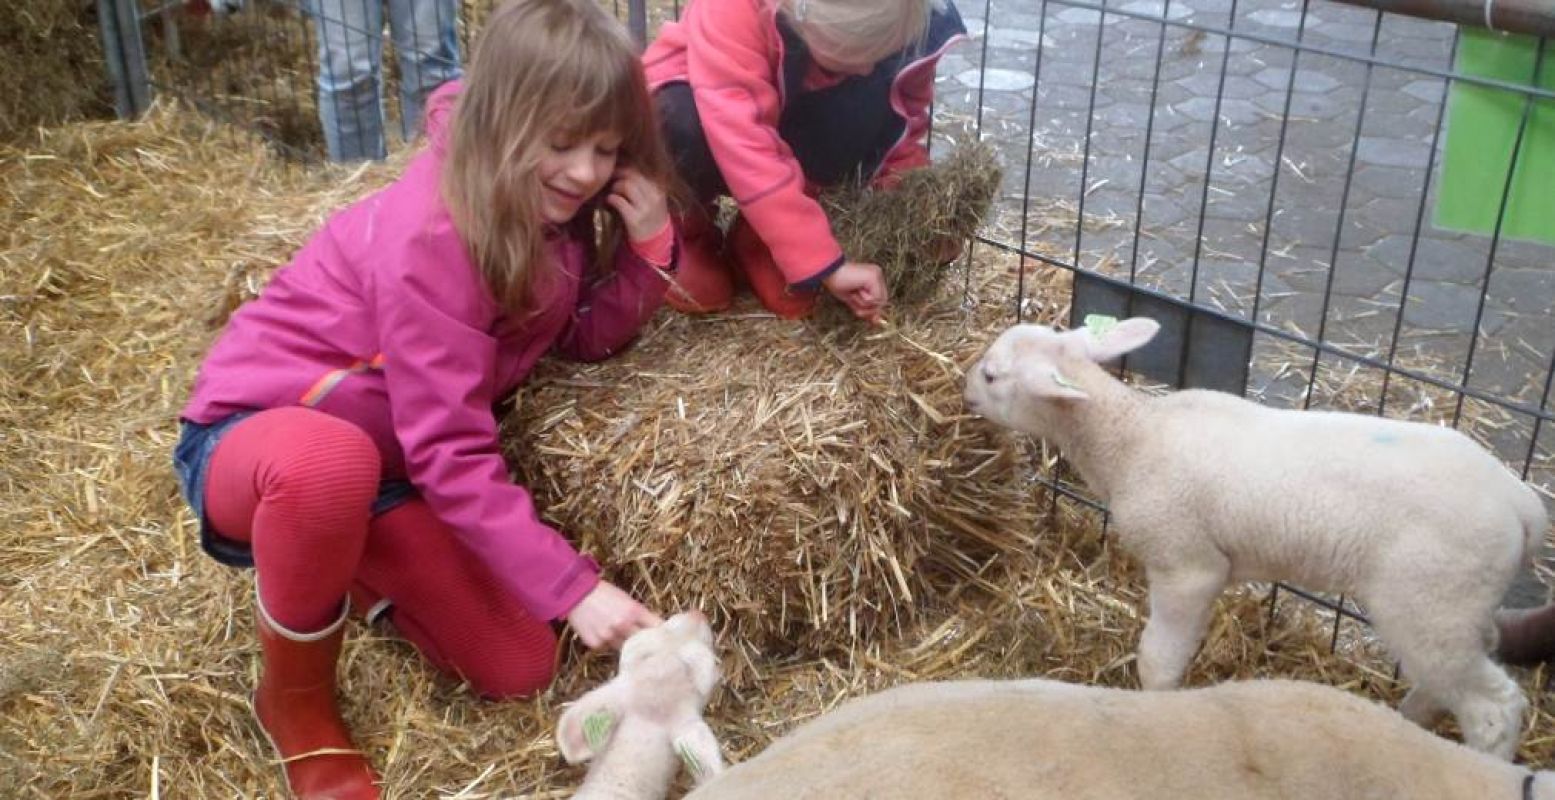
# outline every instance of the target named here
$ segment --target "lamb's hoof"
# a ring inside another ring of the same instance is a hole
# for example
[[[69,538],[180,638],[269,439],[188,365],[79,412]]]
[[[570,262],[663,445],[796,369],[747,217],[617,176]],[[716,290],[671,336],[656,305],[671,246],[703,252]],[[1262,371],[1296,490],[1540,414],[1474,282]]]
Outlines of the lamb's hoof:
[[[1440,722],[1447,711],[1434,700],[1418,689],[1412,689],[1406,695],[1399,708],[1400,715],[1423,728],[1430,729]]]

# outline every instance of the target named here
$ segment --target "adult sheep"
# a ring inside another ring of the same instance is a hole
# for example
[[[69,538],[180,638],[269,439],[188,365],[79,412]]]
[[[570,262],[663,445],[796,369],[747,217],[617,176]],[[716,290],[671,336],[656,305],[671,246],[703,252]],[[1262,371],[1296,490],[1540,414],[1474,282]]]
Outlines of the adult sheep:
[[[851,702],[787,734],[756,757],[735,766],[690,794],[687,800],[945,800],[1005,798],[1028,800],[1267,800],[1299,797],[1335,800],[1555,800],[1555,774],[1530,771],[1426,733],[1391,710],[1334,688],[1290,681],[1254,681],[1176,692],[1143,692],[1079,686],[1044,680],[914,683]]]

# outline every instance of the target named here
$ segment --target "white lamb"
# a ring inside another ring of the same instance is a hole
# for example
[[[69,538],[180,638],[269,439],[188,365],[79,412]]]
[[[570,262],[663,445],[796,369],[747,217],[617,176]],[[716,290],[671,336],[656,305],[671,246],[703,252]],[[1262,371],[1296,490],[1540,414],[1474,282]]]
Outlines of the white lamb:
[[[1528,770],[1428,734],[1385,707],[1330,687],[1290,681],[1254,681],[1176,692],[1143,692],[1079,686],[1044,680],[914,683],[849,703],[790,732],[753,759],[737,765],[687,796],[691,800],[984,800],[995,797],[1028,800],[1404,800],[1555,800],[1555,774]]]
[[[1135,318],[1064,333],[1039,325],[1018,325],[1002,333],[968,375],[965,394],[969,409],[1002,425],[1043,438],[1058,447],[1108,506],[1121,544],[1144,564],[1150,591],[1150,613],[1138,650],[1139,679],[1146,690],[1176,687],[1201,641],[1216,597],[1230,581],[1280,581],[1356,597],[1413,685],[1400,710],[1411,720],[1428,725],[1444,710],[1453,712],[1470,746],[1509,759],[1517,746],[1525,702],[1516,684],[1487,656],[1495,637],[1492,613],[1520,565],[1528,560],[1547,529],[1546,512],[1534,492],[1467,436],[1444,427],[1338,412],[1276,410],[1226,393],[1192,390],[1152,397],[1128,387],[1098,365],[1150,342],[1160,326],[1151,319]]]
[[[675,615],[661,625],[637,632],[626,641],[621,652],[618,676],[583,696],[564,711],[555,734],[560,752],[570,764],[594,760],[575,799],[658,800],[665,797],[679,762],[684,764],[699,784],[725,768],[718,742],[700,715],[721,678],[707,617],[694,611]]]

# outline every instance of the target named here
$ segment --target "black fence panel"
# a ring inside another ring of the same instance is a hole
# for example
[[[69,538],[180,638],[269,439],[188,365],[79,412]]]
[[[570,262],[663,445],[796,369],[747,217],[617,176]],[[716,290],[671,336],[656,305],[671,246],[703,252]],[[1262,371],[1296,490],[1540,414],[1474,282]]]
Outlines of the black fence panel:
[[[961,8],[974,42],[949,55],[941,69],[935,136],[941,146],[974,135],[1000,147],[1008,178],[982,245],[1009,260],[1021,277],[1010,315],[1078,323],[1087,313],[1146,314],[1163,322],[1162,350],[1126,367],[1167,386],[1202,386],[1237,392],[1274,406],[1345,409],[1452,425],[1484,443],[1549,500],[1555,491],[1555,447],[1549,396],[1555,371],[1555,224],[1549,190],[1555,158],[1555,48],[1539,38],[1510,39],[1487,31],[1324,0],[988,0]],[[1061,307],[1048,307],[1027,287],[1056,273],[1071,289]],[[1054,501],[1094,504],[1082,489],[1053,474]],[[1310,597],[1346,616],[1360,616],[1343,598]],[[1523,582],[1521,603],[1543,598],[1531,574]]]

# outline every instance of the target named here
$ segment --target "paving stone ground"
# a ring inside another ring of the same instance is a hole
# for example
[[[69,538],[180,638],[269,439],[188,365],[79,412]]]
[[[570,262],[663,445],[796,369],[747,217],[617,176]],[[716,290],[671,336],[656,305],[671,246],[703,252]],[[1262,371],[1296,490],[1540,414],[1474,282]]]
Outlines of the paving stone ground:
[[[936,146],[970,134],[980,116],[982,135],[999,149],[1007,172],[995,235],[1018,244],[1025,206],[1027,246],[1091,269],[1129,277],[1141,284],[1385,360],[1530,407],[1547,406],[1546,388],[1555,349],[1555,247],[1439,228],[1432,222],[1445,135],[1438,135],[1452,62],[1454,25],[1391,15],[1343,4],[1313,0],[1304,18],[1302,0],[1109,0],[1107,15],[1060,0],[964,0],[958,5],[973,37],[944,58],[938,77]],[[1309,384],[1311,353],[1259,335],[1251,390],[1267,402],[1301,404]],[[1533,417],[1470,399],[1461,411],[1462,423],[1516,466],[1528,462]],[[1311,402],[1329,405],[1332,392],[1380,395],[1382,372],[1325,358]],[[1441,413],[1457,407],[1456,394],[1405,379],[1392,379],[1390,410]],[[1542,424],[1528,477],[1555,490],[1555,425]],[[1077,238],[1074,212],[1083,199],[1086,224]],[[1374,55],[1375,64],[1342,55]]]

